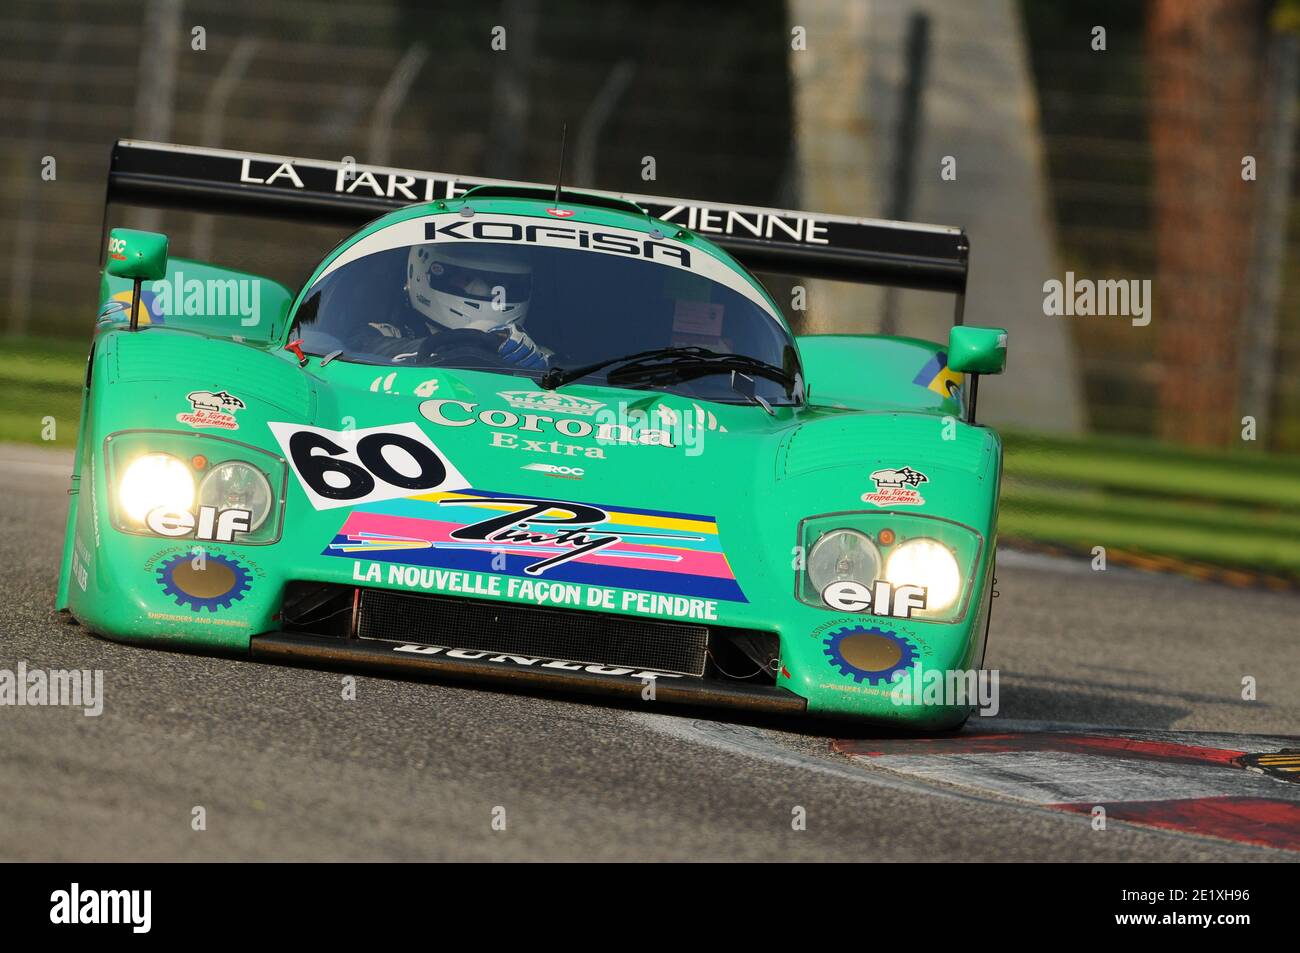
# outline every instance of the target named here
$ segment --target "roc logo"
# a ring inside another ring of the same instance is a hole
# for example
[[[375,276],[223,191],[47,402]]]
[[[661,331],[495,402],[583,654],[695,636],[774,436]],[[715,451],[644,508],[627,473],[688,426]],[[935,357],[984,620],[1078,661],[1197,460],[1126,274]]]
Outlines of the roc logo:
[[[572,479],[581,479],[585,474],[585,468],[545,463],[530,463],[521,467],[521,469],[544,473],[550,476]]]

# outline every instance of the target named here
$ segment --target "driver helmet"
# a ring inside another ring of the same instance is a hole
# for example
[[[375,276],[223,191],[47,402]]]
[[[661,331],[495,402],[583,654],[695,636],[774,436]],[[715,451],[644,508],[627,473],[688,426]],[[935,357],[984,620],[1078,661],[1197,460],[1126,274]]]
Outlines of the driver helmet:
[[[466,242],[444,242],[412,246],[408,255],[407,293],[412,308],[429,320],[446,329],[470,328],[483,331],[524,324],[531,296],[531,265],[515,249],[476,245]]]

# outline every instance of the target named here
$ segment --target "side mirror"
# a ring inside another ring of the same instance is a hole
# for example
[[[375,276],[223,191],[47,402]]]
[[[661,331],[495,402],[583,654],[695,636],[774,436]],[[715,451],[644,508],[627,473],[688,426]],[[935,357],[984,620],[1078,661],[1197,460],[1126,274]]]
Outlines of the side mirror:
[[[129,327],[131,331],[137,331],[141,283],[146,280],[154,281],[163,279],[167,274],[168,244],[167,236],[163,234],[123,228],[115,228],[110,231],[106,269],[109,275],[133,280],[134,284]]]
[[[955,326],[950,330],[947,361],[949,369],[960,373],[981,374],[1000,374],[1005,369],[1007,354],[1008,335],[1005,329],[964,326]]]
[[[109,274],[118,277],[142,280],[159,280],[165,277],[168,257],[168,239],[164,234],[121,228],[115,228],[110,231],[106,269]]]
[[[975,425],[979,378],[983,374],[1001,374],[1006,367],[1008,335],[1005,329],[965,326],[957,325],[950,330],[947,365],[954,372],[970,374],[970,389],[968,397],[968,422]]]

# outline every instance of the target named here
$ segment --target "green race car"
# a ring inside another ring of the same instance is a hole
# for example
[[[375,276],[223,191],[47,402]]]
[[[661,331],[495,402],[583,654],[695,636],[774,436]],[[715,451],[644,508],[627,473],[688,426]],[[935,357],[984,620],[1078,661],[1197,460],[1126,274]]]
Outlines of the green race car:
[[[243,652],[255,658],[622,695],[654,701],[841,716],[932,731],[964,722],[974,700],[927,687],[958,684],[982,665],[992,597],[1002,443],[974,420],[977,378],[1005,367],[1006,331],[961,326],[968,246],[961,230],[639,196],[623,196],[124,140],[114,147],[109,200],[361,226],[329,252],[297,294],[266,277],[169,256],[164,235],[113,228],[108,237],[99,317],[88,365],[57,605],[98,634],[141,644]],[[867,334],[794,337],[773,298],[747,269],[952,292],[958,317],[947,344]]]

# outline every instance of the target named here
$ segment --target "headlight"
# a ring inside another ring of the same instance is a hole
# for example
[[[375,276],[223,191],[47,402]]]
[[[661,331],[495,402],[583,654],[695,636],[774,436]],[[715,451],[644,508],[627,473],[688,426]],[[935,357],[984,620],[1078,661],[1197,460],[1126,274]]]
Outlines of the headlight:
[[[269,515],[273,501],[273,493],[269,482],[262,472],[250,464],[240,461],[230,461],[215,466],[201,481],[198,492],[199,506],[214,506],[217,510],[234,509],[248,510],[251,514],[249,532],[257,529]]]
[[[171,455],[160,453],[148,453],[133,460],[127,468],[118,486],[118,497],[122,510],[129,519],[141,524],[149,512],[158,506],[173,511],[190,511],[194,501],[195,487],[190,471],[181,461]]]
[[[894,586],[917,585],[927,587],[926,611],[945,609],[952,605],[960,594],[962,581],[957,559],[947,547],[932,539],[916,538],[900,544],[889,556],[885,565],[885,579]]]
[[[822,535],[811,548],[807,561],[807,570],[810,582],[818,593],[834,582],[853,581],[869,586],[879,577],[881,561],[879,551],[868,536],[855,530],[832,530]]]

